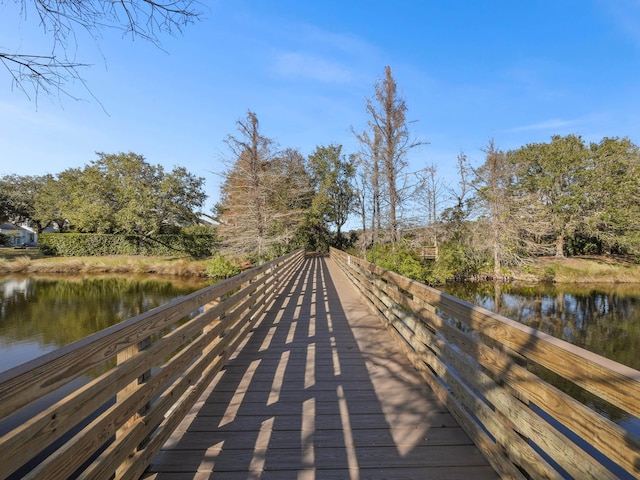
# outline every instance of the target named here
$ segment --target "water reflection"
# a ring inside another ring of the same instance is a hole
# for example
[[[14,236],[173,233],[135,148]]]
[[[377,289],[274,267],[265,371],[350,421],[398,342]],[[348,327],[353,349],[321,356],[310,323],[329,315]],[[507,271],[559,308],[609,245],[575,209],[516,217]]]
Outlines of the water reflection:
[[[6,370],[45,353],[71,343],[119,322],[159,306],[178,296],[185,295],[206,286],[206,279],[169,279],[156,277],[90,276],[65,276],[50,277],[0,276],[0,371]]]
[[[640,371],[640,285],[549,284],[543,285],[472,283],[446,285],[442,290],[470,302],[591,351]],[[531,363],[528,368],[540,377],[581,402],[611,419],[640,439],[640,419],[633,417],[569,381],[540,366]]]
[[[640,369],[640,286],[632,285],[590,284],[586,285],[576,284],[565,285],[557,284],[535,285],[515,284],[467,283],[448,285],[442,289],[451,294],[539,330],[636,369]]]

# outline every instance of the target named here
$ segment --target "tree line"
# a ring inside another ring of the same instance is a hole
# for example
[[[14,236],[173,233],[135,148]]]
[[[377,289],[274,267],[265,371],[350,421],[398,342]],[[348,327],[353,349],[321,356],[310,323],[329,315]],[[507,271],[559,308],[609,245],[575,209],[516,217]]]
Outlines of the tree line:
[[[199,223],[198,213],[206,198],[204,191],[204,178],[195,176],[182,167],[177,167],[167,173],[162,166],[149,164],[143,156],[133,153],[104,154],[98,153],[98,158],[82,168],[70,168],[56,175],[29,176],[9,175],[0,178],[0,220],[18,223],[29,222],[40,234],[48,227],[55,226],[60,232],[127,234],[150,236],[166,233],[176,233],[185,227]]]
[[[604,138],[599,142],[586,143],[579,135],[556,136],[549,142],[529,144],[513,151],[500,151],[491,141],[485,151],[485,163],[473,172],[472,185],[475,193],[469,200],[470,212],[474,206],[479,209],[477,221],[490,232],[490,244],[495,271],[499,271],[503,263],[508,264],[531,255],[616,254],[640,254],[640,149],[627,138]]]
[[[364,130],[351,129],[359,143],[359,150],[346,156],[339,145],[318,146],[306,160],[299,152],[289,149],[278,151],[273,141],[261,135],[256,113],[249,111],[246,118],[237,122],[239,135],[227,138],[233,154],[223,181],[221,201],[216,207],[221,237],[237,241],[238,252],[250,250],[262,252],[271,247],[285,248],[304,244],[309,249],[325,250],[329,245],[360,249],[363,255],[422,280],[440,281],[453,276],[483,273],[503,277],[532,257],[546,255],[615,254],[639,257],[640,249],[640,149],[627,138],[604,138],[599,142],[586,143],[579,135],[552,136],[549,142],[534,143],[504,152],[490,139],[483,150],[484,162],[474,167],[462,151],[454,161],[458,176],[453,183],[439,176],[439,165],[427,164],[416,171],[408,172],[408,153],[428,143],[411,135],[406,103],[400,93],[390,67],[386,67],[365,107],[368,120]],[[437,262],[425,262],[422,253],[424,246],[436,246],[440,255]],[[344,235],[342,230],[348,218],[359,218],[357,235]]]
[[[359,249],[363,255],[422,280],[435,280],[481,272],[504,275],[530,257],[542,255],[609,254],[639,255],[640,249],[640,150],[628,138],[603,138],[600,142],[587,143],[578,135],[552,136],[549,142],[529,144],[514,150],[502,151],[490,139],[484,150],[484,162],[474,167],[462,151],[453,162],[458,172],[455,181],[447,181],[438,174],[442,166],[426,163],[416,171],[408,171],[410,153],[428,143],[411,135],[406,104],[389,66],[364,105],[368,120],[364,129],[351,128],[360,148],[347,154],[339,144],[320,145],[308,156],[293,148],[283,148],[262,133],[258,115],[250,110],[236,124],[236,132],[225,137],[228,150],[219,200],[210,216],[201,213],[205,201],[204,180],[179,166],[169,172],[134,153],[98,154],[98,158],[82,168],[68,169],[56,175],[32,176],[10,175],[0,178],[0,220],[29,221],[40,231],[53,224],[69,232],[120,233],[151,236],[197,228],[209,216],[226,253],[258,259],[273,257],[298,247],[325,252],[329,246]],[[439,260],[427,263],[420,254],[424,246],[437,246]],[[357,219],[357,231],[343,232],[349,219]]]

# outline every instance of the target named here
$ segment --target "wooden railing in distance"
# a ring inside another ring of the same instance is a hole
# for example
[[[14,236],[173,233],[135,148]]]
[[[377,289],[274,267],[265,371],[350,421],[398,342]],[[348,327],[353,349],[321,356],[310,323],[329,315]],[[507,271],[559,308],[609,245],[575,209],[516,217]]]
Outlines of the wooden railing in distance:
[[[424,259],[428,259],[437,260],[438,256],[438,247],[439,246],[436,245],[432,246],[423,246],[421,250],[422,252],[422,256]]]
[[[303,250],[292,253],[125,321],[98,333],[0,374],[0,418],[3,424],[15,424],[0,439],[0,479],[13,475],[28,478],[64,479],[72,477],[90,479],[137,479],[225,362],[242,341],[285,282],[299,267],[304,257]],[[20,418],[30,409],[36,412],[27,418]]]
[[[389,329],[402,343],[407,353],[418,370],[503,478],[566,478],[593,479],[640,478],[640,439],[629,431],[600,411],[613,411],[618,419],[640,418],[640,372],[597,355],[419,283],[380,268],[354,256],[332,249],[331,256],[381,316]],[[553,385],[565,385],[562,390]]]

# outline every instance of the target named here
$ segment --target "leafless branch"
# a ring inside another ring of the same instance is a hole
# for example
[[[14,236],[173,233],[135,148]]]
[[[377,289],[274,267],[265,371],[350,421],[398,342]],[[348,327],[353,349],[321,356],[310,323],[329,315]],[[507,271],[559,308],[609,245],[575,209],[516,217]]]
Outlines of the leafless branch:
[[[142,38],[161,48],[160,35],[182,33],[183,28],[201,18],[196,8],[201,4],[194,0],[171,0],[163,1],[141,0],[13,0],[19,5],[21,21],[29,22],[34,16],[43,30],[52,40],[51,53],[47,55],[24,53],[0,46],[0,60],[12,79],[12,87],[19,89],[30,99],[36,98],[41,91],[50,96],[53,92],[74,98],[65,87],[73,81],[79,81],[86,85],[81,75],[81,69],[88,67],[87,63],[75,61],[70,53],[79,44],[75,32],[84,31],[97,42],[101,39],[101,32],[107,29],[114,29],[134,38]]]

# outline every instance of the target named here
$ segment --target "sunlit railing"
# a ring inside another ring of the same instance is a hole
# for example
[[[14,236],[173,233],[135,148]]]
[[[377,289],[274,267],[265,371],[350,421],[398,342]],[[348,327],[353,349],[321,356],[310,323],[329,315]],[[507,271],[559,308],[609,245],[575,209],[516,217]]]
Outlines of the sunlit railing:
[[[408,279],[333,248],[330,254],[383,319],[391,332],[401,341],[407,354],[424,378],[486,456],[499,474],[505,478],[562,478],[595,479],[640,478],[640,439],[623,425],[640,419],[640,372],[597,355],[419,283]]]
[[[285,280],[295,273],[304,258],[303,252],[299,250],[157,308],[0,374],[0,478],[35,478],[138,479],[168,437],[180,423],[206,387],[238,346],[279,291]]]

